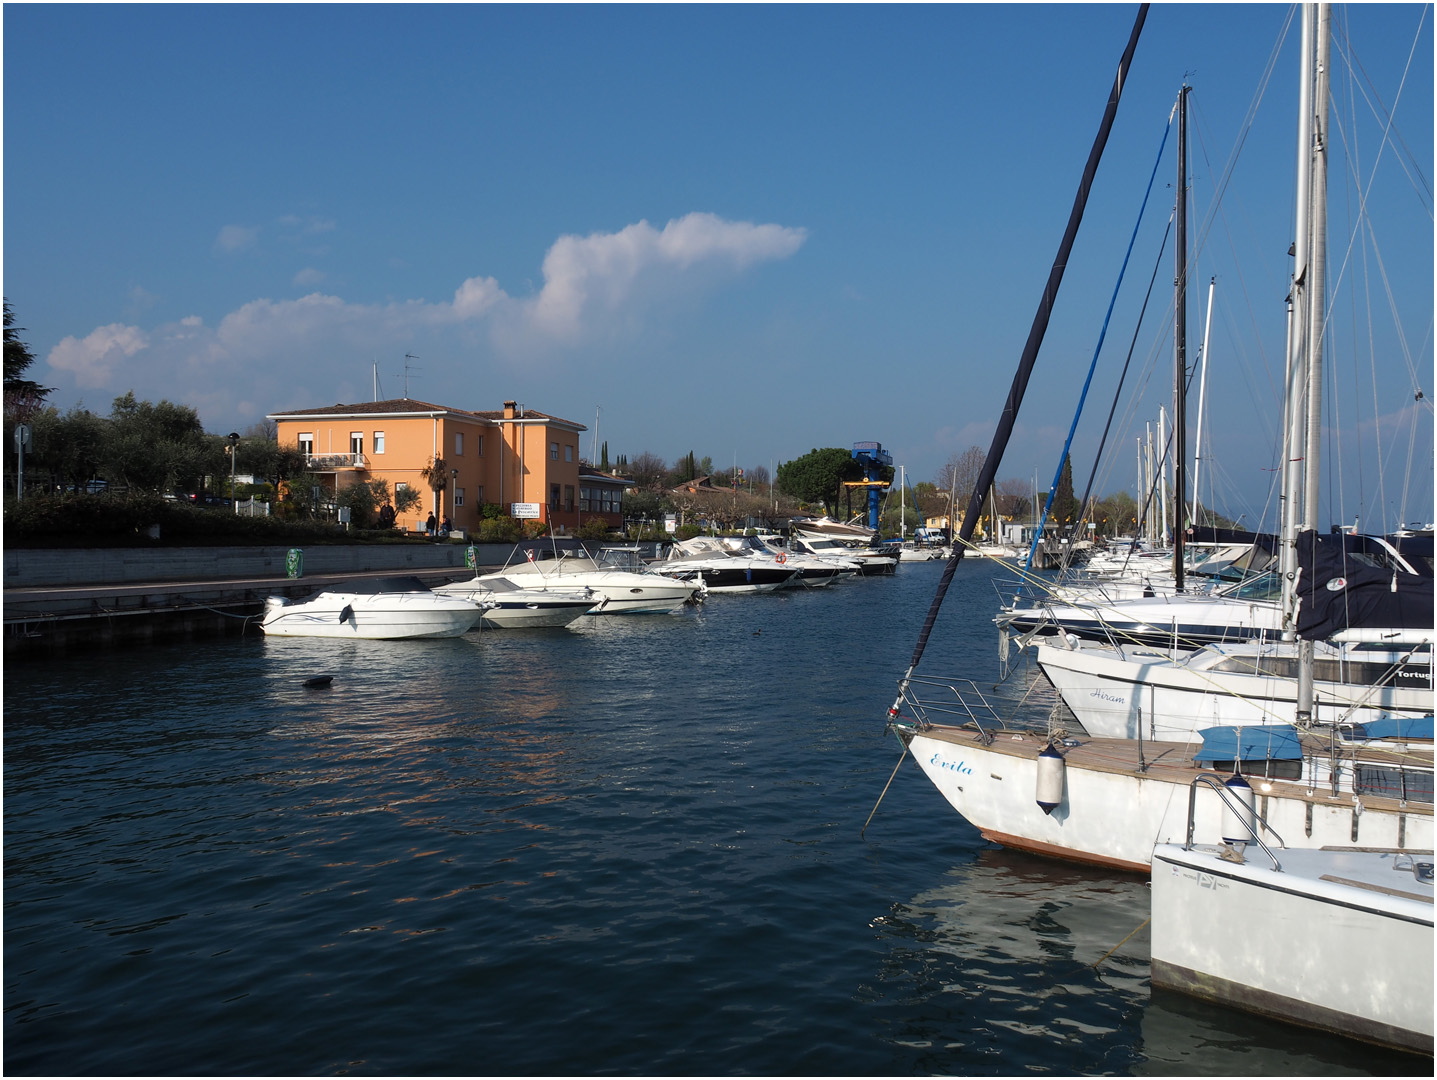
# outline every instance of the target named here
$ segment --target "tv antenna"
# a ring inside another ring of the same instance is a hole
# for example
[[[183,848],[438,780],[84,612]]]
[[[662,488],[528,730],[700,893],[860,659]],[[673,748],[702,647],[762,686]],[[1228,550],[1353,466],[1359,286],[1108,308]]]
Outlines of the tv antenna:
[[[404,357],[405,362],[403,375],[404,383],[404,400],[409,400],[409,380],[411,376],[411,370],[413,366],[411,362],[420,359],[417,355],[406,353]],[[420,369],[413,369],[417,372]]]

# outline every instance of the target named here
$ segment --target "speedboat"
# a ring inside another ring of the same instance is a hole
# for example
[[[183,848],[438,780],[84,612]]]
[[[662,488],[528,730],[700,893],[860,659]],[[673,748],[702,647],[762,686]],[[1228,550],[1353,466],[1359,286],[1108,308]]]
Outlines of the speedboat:
[[[540,560],[531,555],[528,561],[515,564],[493,574],[482,575],[479,580],[485,583],[498,579],[507,580],[526,589],[571,591],[587,587],[605,601],[602,608],[591,613],[607,615],[670,613],[702,595],[703,585],[675,580],[647,569],[639,559],[636,549],[605,549],[598,561],[590,557],[565,554],[555,560]]]
[[[794,550],[827,557],[854,559],[859,564],[859,573],[864,576],[894,573],[899,560],[897,549],[890,545],[871,547],[854,547],[834,539],[813,538],[799,534],[791,539]]]
[[[587,613],[598,613],[608,600],[586,587],[571,589],[524,589],[505,578],[476,578],[441,586],[433,591],[440,594],[468,598],[483,607],[480,624],[487,629],[565,627]]]
[[[787,585],[798,573],[797,567],[788,565],[786,560],[770,555],[745,554],[726,550],[724,546],[706,537],[673,544],[667,560],[654,565],[655,572],[682,581],[702,582],[709,592],[769,592]]]
[[[307,600],[293,601],[281,596],[268,597],[260,627],[265,635],[365,639],[445,638],[461,636],[480,620],[481,605],[463,597],[437,594],[413,576],[362,579],[324,590]]]

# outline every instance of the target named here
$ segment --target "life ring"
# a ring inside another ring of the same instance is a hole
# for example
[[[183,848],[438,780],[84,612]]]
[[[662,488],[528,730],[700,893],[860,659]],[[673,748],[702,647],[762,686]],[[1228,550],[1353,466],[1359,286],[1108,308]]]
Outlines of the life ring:
[[[786,553],[780,552],[776,557],[776,562],[780,564],[786,563],[787,559]]]

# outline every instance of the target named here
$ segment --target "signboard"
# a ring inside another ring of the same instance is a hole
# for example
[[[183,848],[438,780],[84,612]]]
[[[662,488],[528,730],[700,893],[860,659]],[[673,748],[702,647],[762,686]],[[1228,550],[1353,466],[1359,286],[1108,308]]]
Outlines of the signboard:
[[[670,534],[676,533],[677,525],[677,516],[673,514],[665,514],[664,519],[664,523],[665,531]]]
[[[541,504],[535,503],[512,503],[510,512],[511,516],[517,519],[539,519],[541,515]]]

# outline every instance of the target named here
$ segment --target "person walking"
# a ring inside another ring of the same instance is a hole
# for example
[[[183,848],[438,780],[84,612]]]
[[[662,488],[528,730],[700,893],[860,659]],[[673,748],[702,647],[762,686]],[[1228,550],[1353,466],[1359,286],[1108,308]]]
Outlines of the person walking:
[[[426,534],[431,537],[435,534],[436,524],[435,514],[431,511],[426,520],[425,526]]]

